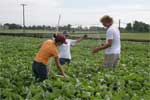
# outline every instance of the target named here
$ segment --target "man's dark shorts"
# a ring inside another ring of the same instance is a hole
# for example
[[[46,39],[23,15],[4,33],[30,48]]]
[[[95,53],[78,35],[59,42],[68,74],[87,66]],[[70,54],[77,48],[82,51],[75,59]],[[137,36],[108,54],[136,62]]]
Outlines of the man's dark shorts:
[[[42,81],[48,78],[48,69],[46,65],[39,62],[33,61],[32,67],[33,75],[38,79],[41,81]]]
[[[68,64],[70,64],[70,59],[63,58],[59,58],[59,61],[61,65]]]

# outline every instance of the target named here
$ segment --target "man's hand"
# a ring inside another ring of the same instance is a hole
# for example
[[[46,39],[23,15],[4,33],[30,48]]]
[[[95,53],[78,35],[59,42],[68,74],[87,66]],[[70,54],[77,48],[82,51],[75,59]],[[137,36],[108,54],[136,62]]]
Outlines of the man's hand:
[[[92,53],[94,54],[100,51],[100,48],[97,48],[93,49]]]
[[[76,43],[78,43],[82,41],[83,40],[88,37],[86,34],[85,35],[79,38]]]

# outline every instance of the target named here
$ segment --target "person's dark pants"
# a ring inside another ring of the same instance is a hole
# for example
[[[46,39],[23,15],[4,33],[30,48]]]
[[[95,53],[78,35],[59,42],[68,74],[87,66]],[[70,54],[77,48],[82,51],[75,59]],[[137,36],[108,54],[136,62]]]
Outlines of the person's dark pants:
[[[63,58],[59,58],[59,61],[61,65],[68,64],[70,64],[70,59]]]
[[[48,79],[48,69],[46,65],[39,62],[33,61],[32,67],[33,75],[37,78],[35,79],[39,79],[39,81],[44,81],[42,80]]]

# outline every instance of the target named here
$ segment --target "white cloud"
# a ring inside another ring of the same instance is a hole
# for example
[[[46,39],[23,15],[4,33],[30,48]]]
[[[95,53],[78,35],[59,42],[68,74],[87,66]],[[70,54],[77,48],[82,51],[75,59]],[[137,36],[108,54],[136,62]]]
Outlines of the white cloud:
[[[33,24],[39,25],[37,24],[43,25],[41,24],[50,25],[56,25],[57,23],[58,16],[61,12],[62,18],[60,23],[61,25],[68,24],[75,24],[87,26],[92,25],[99,25],[99,18],[104,15],[108,14],[114,17],[116,23],[117,23],[119,18],[120,19],[124,22],[129,22],[135,20],[140,20],[145,22],[150,23],[150,7],[149,7],[147,2],[146,1],[138,0],[127,1],[122,3],[117,0],[113,1],[113,3],[109,2],[108,4],[101,4],[99,0],[99,5],[97,4],[87,4],[82,4],[78,3],[81,1],[77,0],[75,1],[77,2],[71,5],[76,5],[73,7],[67,7],[68,3],[67,0],[1,0],[0,3],[0,23],[5,23],[7,22],[12,23],[16,23],[21,24],[22,22],[22,8],[20,4],[22,3],[26,3],[28,5],[25,7],[26,23],[28,25],[35,25]],[[75,7],[78,6],[81,5],[80,7]]]

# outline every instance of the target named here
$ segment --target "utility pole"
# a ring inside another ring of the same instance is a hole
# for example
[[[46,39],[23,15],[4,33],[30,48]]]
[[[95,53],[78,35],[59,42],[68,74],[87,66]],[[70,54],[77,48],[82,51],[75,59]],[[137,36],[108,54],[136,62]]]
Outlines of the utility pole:
[[[23,33],[25,33],[25,6],[28,6],[25,4],[21,4],[21,5],[23,8]]]
[[[121,20],[119,18],[119,30],[121,30]]]
[[[59,14],[58,22],[57,24],[56,31],[56,35],[59,31],[59,27],[61,18],[61,14]]]

